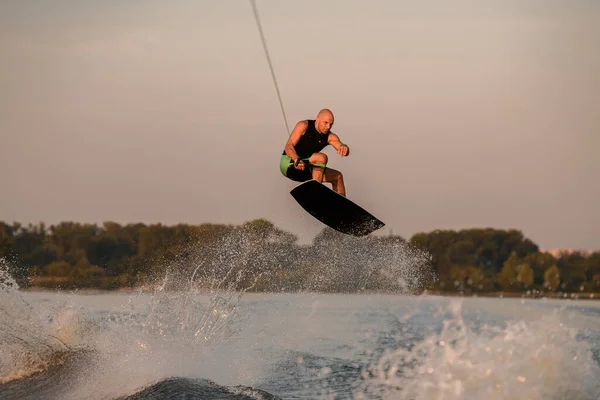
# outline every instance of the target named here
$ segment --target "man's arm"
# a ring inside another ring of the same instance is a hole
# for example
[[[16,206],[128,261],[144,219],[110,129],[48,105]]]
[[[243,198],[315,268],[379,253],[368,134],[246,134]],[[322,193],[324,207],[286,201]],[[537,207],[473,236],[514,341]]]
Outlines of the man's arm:
[[[285,151],[288,156],[295,162],[297,161],[299,157],[295,150],[295,146],[299,141],[302,136],[305,133],[308,126],[308,121],[299,121],[296,125],[291,133],[285,146]]]
[[[340,156],[345,157],[343,156],[348,156],[350,153],[349,147],[341,142],[338,136],[332,132],[329,135],[328,142],[336,151]]]

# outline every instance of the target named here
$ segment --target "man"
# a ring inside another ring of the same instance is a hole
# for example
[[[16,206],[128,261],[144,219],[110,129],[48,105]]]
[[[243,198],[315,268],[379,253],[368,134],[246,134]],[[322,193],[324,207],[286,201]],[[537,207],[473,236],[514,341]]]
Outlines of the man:
[[[315,120],[306,120],[298,122],[291,133],[287,142],[280,161],[280,170],[284,176],[294,181],[303,182],[311,179],[332,184],[332,189],[341,195],[346,196],[342,173],[334,169],[326,167],[328,160],[328,156],[320,151],[328,145],[331,145],[341,157],[349,156],[349,147],[342,143],[337,135],[330,130],[334,122],[333,113],[327,109],[323,109],[318,114]]]

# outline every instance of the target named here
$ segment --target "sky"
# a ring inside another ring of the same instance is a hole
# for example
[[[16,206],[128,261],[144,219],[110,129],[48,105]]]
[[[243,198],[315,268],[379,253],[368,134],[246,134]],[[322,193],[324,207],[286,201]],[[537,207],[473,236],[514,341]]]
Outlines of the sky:
[[[593,0],[457,0],[453,1],[393,0],[306,0],[300,1],[256,0],[290,130],[297,121],[315,117],[320,108],[331,108],[336,119],[332,130],[350,147],[351,155],[342,159],[329,147],[329,166],[343,172],[348,197],[387,223],[379,234],[411,235],[434,230],[479,228],[518,229],[542,248],[600,249],[600,23],[600,2]],[[0,9],[0,221],[50,224],[62,221],[178,224],[222,223],[235,224],[261,217],[309,242],[324,226],[304,212],[288,192],[296,184],[280,175],[278,162],[288,135],[249,0],[98,1],[78,0],[37,1],[3,0]]]

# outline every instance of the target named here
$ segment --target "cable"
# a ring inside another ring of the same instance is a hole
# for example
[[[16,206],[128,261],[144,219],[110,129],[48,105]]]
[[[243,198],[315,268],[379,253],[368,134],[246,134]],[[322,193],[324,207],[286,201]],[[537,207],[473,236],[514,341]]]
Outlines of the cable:
[[[286,134],[289,135],[290,133],[289,127],[286,116],[280,92],[274,70],[271,61],[264,36],[262,28],[260,21],[258,10],[256,6],[255,0],[250,0],[253,9],[254,15],[260,35],[264,50],[270,69],[273,81],[279,101],[286,128]]]

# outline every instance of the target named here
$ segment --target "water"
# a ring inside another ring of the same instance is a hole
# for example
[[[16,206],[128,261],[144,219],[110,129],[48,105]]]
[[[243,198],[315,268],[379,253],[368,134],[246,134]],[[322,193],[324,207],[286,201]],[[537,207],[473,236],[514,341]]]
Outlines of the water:
[[[591,301],[478,298],[458,298],[400,295],[264,294],[186,291],[170,292],[159,289],[152,293],[113,293],[79,294],[43,292],[20,292],[6,279],[0,292],[0,398],[5,399],[191,399],[600,399],[600,304]]]

